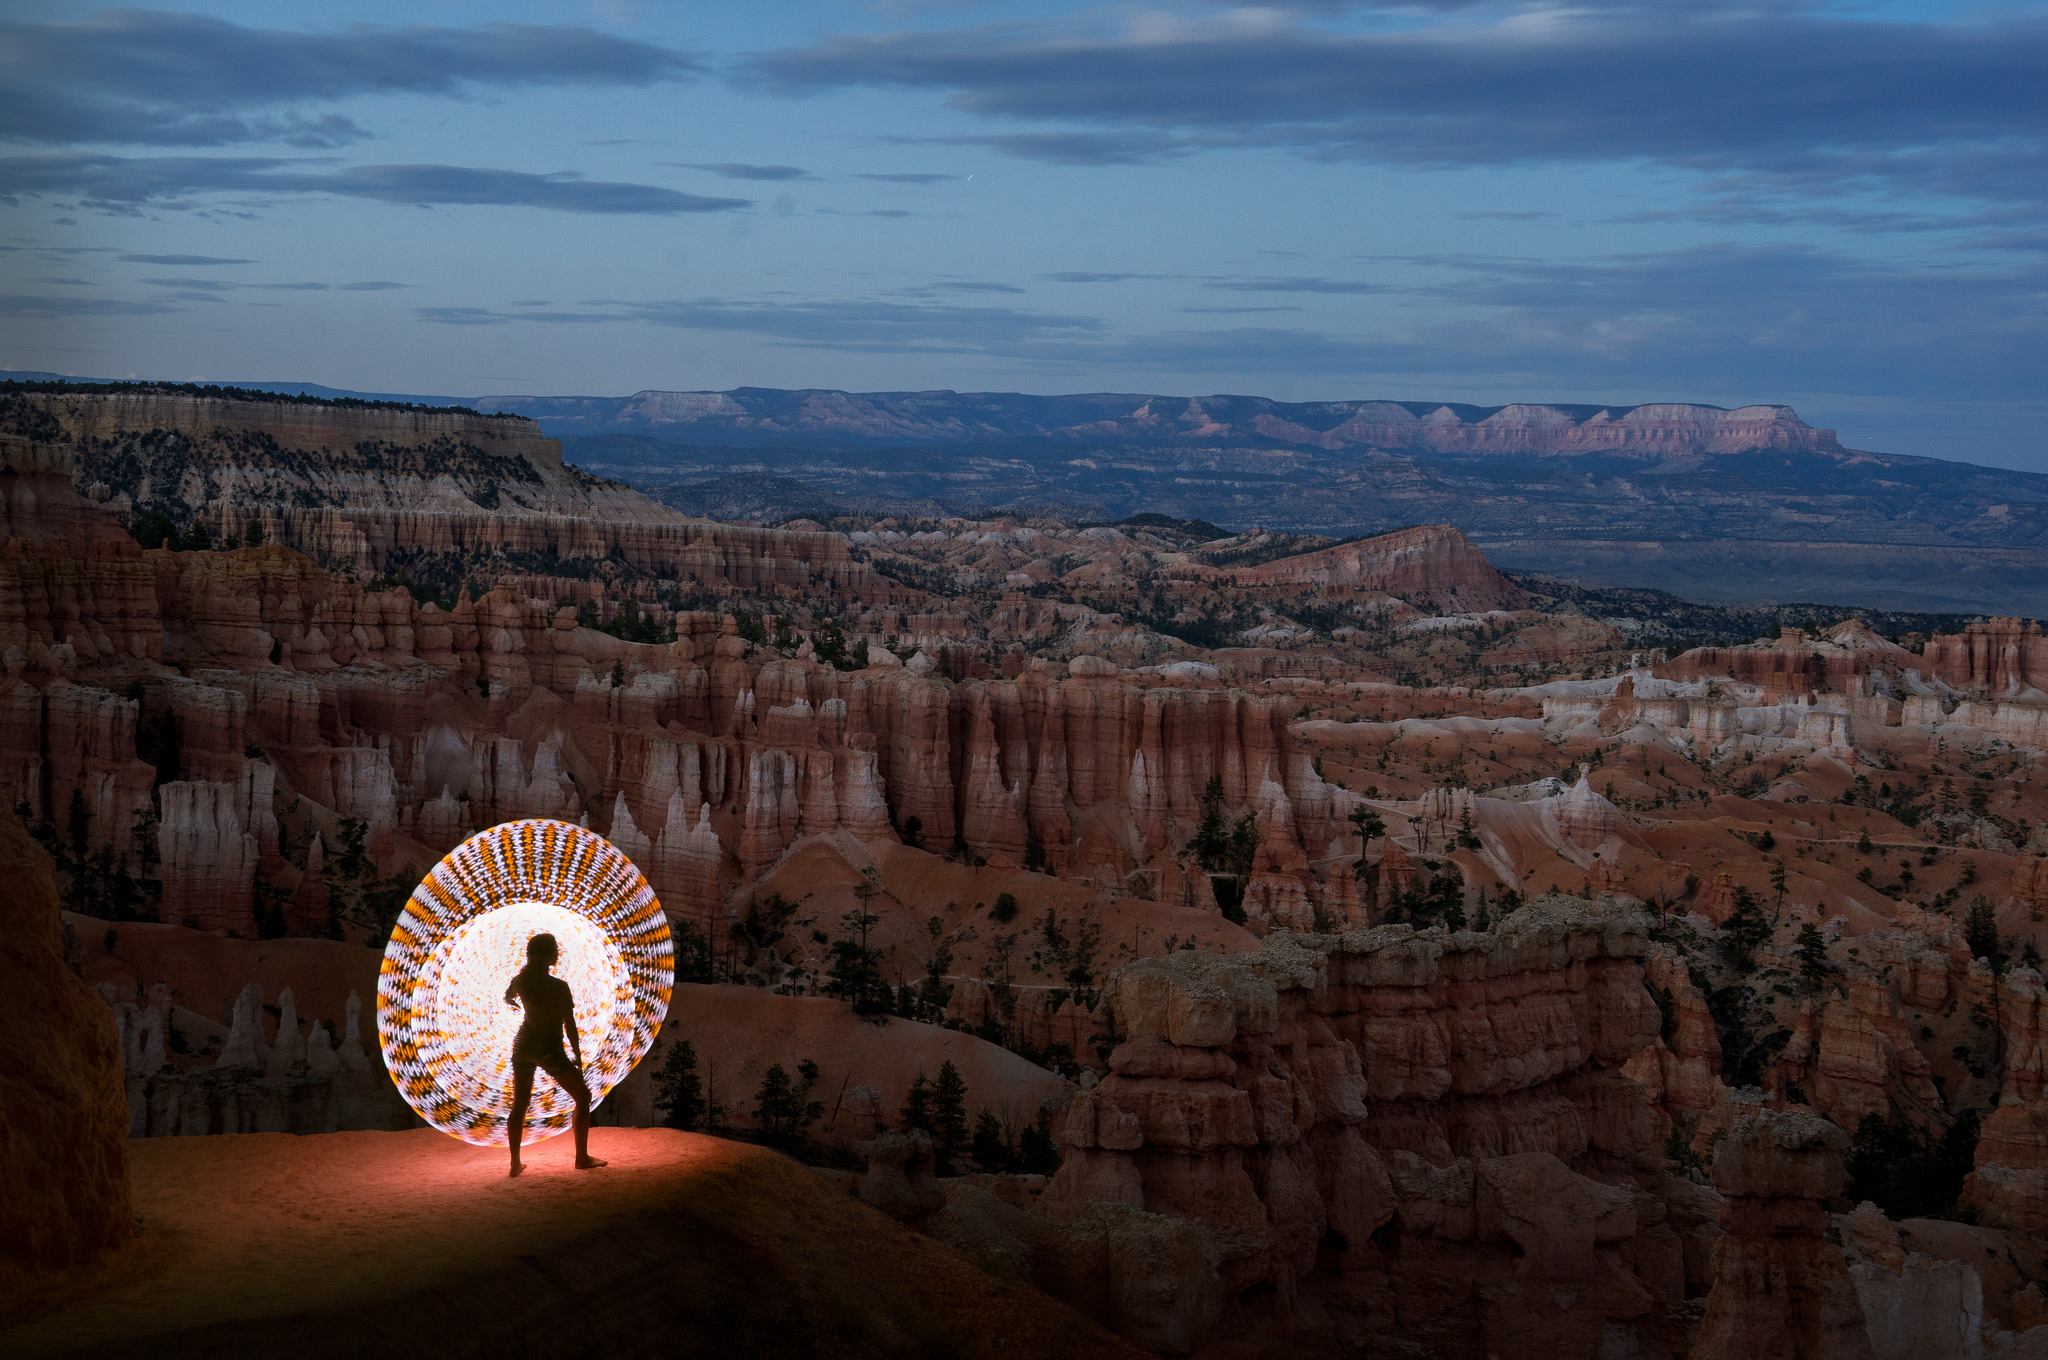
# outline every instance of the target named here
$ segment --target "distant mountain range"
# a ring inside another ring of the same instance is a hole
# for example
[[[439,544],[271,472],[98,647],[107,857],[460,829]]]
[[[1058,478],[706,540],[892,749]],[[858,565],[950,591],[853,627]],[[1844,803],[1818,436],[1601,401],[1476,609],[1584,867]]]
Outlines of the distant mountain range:
[[[1439,521],[1461,526],[1497,564],[1605,585],[1652,586],[1704,601],[1818,600],[1902,609],[2048,614],[2048,476],[1849,449],[1784,406],[1518,404],[1496,407],[1411,401],[1278,402],[1260,397],[847,391],[744,388],[723,392],[640,392],[622,398],[502,394],[465,398],[350,392],[303,383],[248,383],[259,390],[463,405],[530,416],[564,443],[567,460],[687,506],[704,499],[727,518],[786,509],[794,482],[871,510],[900,500],[961,509],[1067,507],[1070,516],[1115,518],[1138,512],[1342,536]],[[690,489],[716,479],[714,496]]]

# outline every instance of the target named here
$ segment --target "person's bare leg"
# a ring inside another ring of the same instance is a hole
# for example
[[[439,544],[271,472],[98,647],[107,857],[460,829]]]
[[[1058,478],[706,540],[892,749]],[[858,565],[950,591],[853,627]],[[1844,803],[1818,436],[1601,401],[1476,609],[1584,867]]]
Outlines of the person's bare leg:
[[[510,1154],[510,1177],[517,1177],[522,1173],[521,1148],[524,1122],[530,1099],[534,1071],[530,1065],[515,1064],[513,1098],[508,1123]]]
[[[591,1157],[588,1151],[588,1140],[591,1110],[591,1094],[580,1073],[572,1073],[573,1084],[565,1083],[575,1102],[573,1124],[576,1152],[576,1168],[581,1169],[593,1169],[607,1165],[604,1160]]]

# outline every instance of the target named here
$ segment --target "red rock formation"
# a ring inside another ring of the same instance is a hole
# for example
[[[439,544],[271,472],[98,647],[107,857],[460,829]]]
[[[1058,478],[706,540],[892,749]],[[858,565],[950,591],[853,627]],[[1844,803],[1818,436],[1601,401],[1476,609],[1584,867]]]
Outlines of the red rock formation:
[[[1825,1239],[1830,1225],[1822,1201],[1838,1196],[1847,1183],[1842,1161],[1849,1137],[1832,1123],[1811,1114],[1762,1110],[1741,1116],[1714,1158],[1714,1183],[1725,1199],[1721,1214],[1722,1237],[1713,1252],[1714,1281],[1692,1356],[1697,1360],[1743,1360],[1766,1355],[1798,1360],[1869,1360],[1874,1355],[1856,1291],[1839,1248]]]
[[[877,602],[903,598],[909,593],[852,558],[841,535],[753,529],[691,521],[628,489],[562,465],[560,441],[545,438],[532,420],[457,410],[409,410],[142,391],[106,393],[29,393],[15,396],[17,424],[33,412],[83,452],[82,478],[118,481],[120,502],[172,502],[209,523],[217,536],[238,535],[251,518],[263,521],[268,538],[327,562],[381,571],[394,555],[520,553],[621,560],[642,571],[753,590],[851,595]],[[58,473],[72,471],[65,453],[42,455]]]
[[[2048,853],[2036,853],[2020,857],[2014,866],[2010,887],[2010,895],[2018,899],[2036,914],[2048,909]]]
[[[1324,432],[1267,414],[1255,418],[1256,429],[1269,437],[1331,449],[1353,444],[1444,452],[1544,453],[1615,452],[1644,457],[1691,453],[1737,452],[1763,448],[1830,451],[1838,449],[1834,431],[1806,426],[1788,406],[1753,405],[1733,410],[1685,404],[1653,404],[1624,409],[1618,416],[1604,410],[1582,420],[1556,407],[1524,404],[1506,406],[1476,422],[1463,419],[1446,406],[1419,417],[1397,402],[1362,403],[1344,422]]]
[[[1223,571],[1245,584],[1332,587],[1382,591],[1404,597],[1418,597],[1466,611],[1516,607],[1526,602],[1525,593],[1501,576],[1455,526],[1435,525],[1401,530],[1263,564],[1250,570]]]
[[[1925,673],[1959,689],[1997,693],[2014,692],[2027,687],[2048,688],[2048,636],[2044,636],[2040,623],[2014,618],[1993,618],[1986,622],[1967,625],[1961,635],[1938,635],[1929,639],[1924,648]]]
[[[53,673],[74,664],[158,657],[161,631],[143,552],[106,512],[88,503],[72,489],[73,461],[69,449],[0,435],[0,601],[0,654],[9,675]]]
[[[1641,984],[1642,922],[1557,898],[1510,916],[1497,934],[1417,934],[1402,926],[1334,937],[1271,935],[1260,955],[1176,954],[1126,965],[1112,995],[1119,1031],[1129,1036],[1111,1057],[1112,1075],[1074,1102],[1064,1129],[1065,1160],[1045,1200],[1056,1221],[1105,1199],[1194,1222],[1236,1303],[1208,1352],[1223,1355],[1269,1347],[1313,1355],[1393,1318],[1403,1339],[1445,1355],[1586,1355],[1616,1333],[1668,1348],[1664,1318],[1686,1296],[1686,1233],[1705,1229],[1694,1189],[1653,1169],[1661,1122],[1617,1068],[1656,1037],[1657,1011]]]
[[[1693,982],[1684,961],[1664,947],[1656,947],[1644,959],[1646,981],[1659,1001],[1662,1028],[1658,1039],[1623,1066],[1625,1074],[1645,1087],[1652,1099],[1667,1115],[1683,1118],[1689,1125],[1712,1110],[1725,1091],[1720,1073],[1722,1052],[1714,1022],[1699,988]]]
[[[175,781],[161,786],[162,810],[157,839],[163,879],[162,912],[167,920],[204,929],[248,929],[253,921],[254,887],[261,850],[255,837],[244,830],[236,785],[204,781]]]
[[[122,1088],[119,1040],[112,1014],[67,965],[51,862],[9,810],[0,810],[0,871],[8,886],[0,895],[0,1026],[19,1039],[0,1050],[0,1202],[0,1316],[36,1299],[31,1286],[39,1272],[79,1267],[128,1242],[132,1232],[126,1145],[128,1118]]]
[[[2044,1080],[2048,1080],[2048,996],[2038,972],[2028,968],[2014,968],[2005,975],[1997,1011],[2004,1041],[2007,1073],[1999,1104],[1984,1119],[1974,1158],[1974,1170],[1964,1186],[1963,1201],[1977,1209],[1979,1223],[2029,1232],[2048,1231],[2048,1099],[2044,1099]]]
[[[1786,628],[1776,643],[1738,647],[1711,646],[1692,649],[1651,669],[1656,677],[1687,682],[1719,677],[1762,687],[1767,705],[1812,696],[1816,691],[1860,692],[1860,683],[1852,678],[1866,673],[1867,665],[1857,653],[1836,653],[1834,648],[1809,644],[1802,630]]]

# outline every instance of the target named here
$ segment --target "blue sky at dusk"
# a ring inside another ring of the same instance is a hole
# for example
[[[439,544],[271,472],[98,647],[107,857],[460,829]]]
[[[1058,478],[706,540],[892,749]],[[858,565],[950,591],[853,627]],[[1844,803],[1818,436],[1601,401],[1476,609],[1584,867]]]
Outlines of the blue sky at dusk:
[[[1284,398],[1784,402],[1858,446],[2048,471],[2048,11],[2041,6],[1730,4],[1099,5],[594,3],[216,4],[191,13],[30,3],[0,27],[0,366],[89,375],[315,382],[363,390],[461,395],[780,386],[1257,393]]]

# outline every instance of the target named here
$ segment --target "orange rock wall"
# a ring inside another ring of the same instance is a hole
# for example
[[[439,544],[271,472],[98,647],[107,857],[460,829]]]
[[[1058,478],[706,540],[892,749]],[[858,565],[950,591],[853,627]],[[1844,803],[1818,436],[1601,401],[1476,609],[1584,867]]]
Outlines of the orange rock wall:
[[[0,900],[0,1023],[15,1040],[0,1048],[0,1215],[0,1315],[10,1311],[37,1272],[78,1267],[129,1241],[132,1231],[126,1144],[127,1123],[119,1043],[112,1012],[67,965],[51,860],[10,812],[0,809],[0,872],[8,885]]]
[[[1196,1223],[1234,1301],[1202,1354],[1336,1354],[1388,1320],[1403,1340],[1441,1356],[1591,1356],[1624,1335],[1636,1354],[1670,1355],[1678,1345],[1669,1317],[1704,1278],[1714,1204],[1701,1188],[1668,1176],[1653,1155],[1664,1123],[1619,1067],[1657,1037],[1658,1011],[1642,983],[1643,922],[1570,899],[1548,898],[1507,918],[1495,935],[1385,928],[1336,936],[1270,935],[1257,955],[1176,954],[1126,965],[1112,995],[1123,1044],[1110,1057],[1112,1075],[1074,1101],[1063,1129],[1064,1162],[1046,1196],[1046,1212],[1062,1220],[1103,1199]]]

